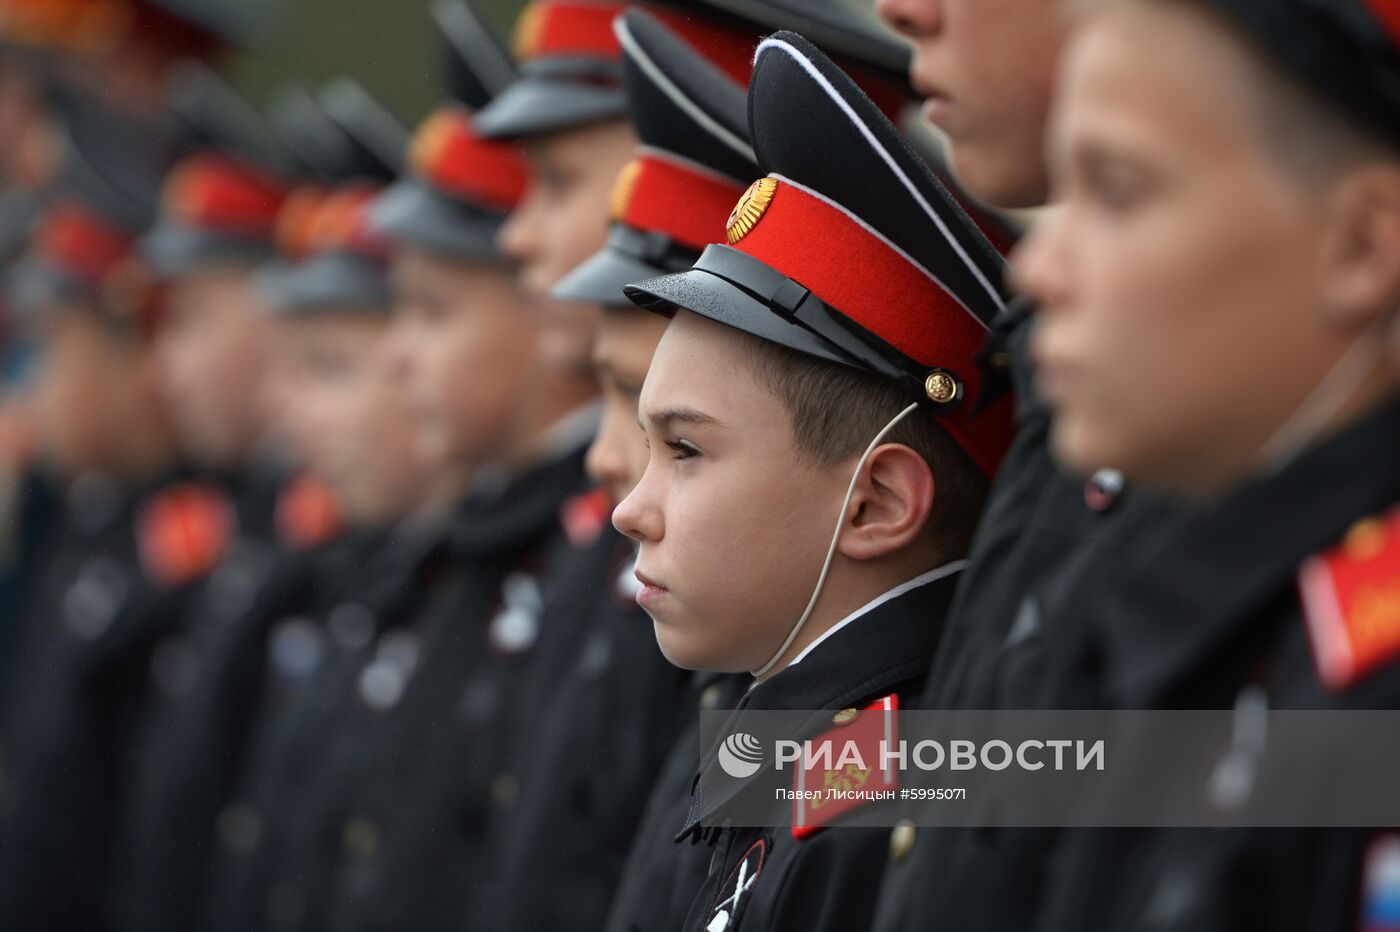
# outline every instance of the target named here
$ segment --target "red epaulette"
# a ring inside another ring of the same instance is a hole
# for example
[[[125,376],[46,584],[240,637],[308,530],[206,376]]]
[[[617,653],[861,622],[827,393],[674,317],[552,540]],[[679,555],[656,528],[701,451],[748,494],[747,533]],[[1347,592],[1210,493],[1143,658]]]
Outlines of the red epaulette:
[[[1306,623],[1319,678],[1326,687],[1336,690],[1347,688],[1381,665],[1400,659],[1400,506],[1383,517],[1370,517],[1355,523],[1337,547],[1304,561],[1298,572],[1298,584]]]
[[[560,510],[560,521],[568,540],[576,547],[585,547],[596,541],[609,524],[614,504],[611,494],[602,486],[566,499]]]
[[[276,525],[282,542],[299,551],[309,550],[326,542],[338,534],[343,526],[340,506],[328,486],[306,473],[302,473],[286,483],[279,494],[276,506]]]
[[[165,586],[178,586],[205,576],[217,566],[225,554],[235,530],[236,517],[227,494],[216,486],[203,483],[180,483],[154,496],[142,506],[137,516],[138,545],[143,569],[150,578]]]
[[[818,832],[844,815],[879,798],[880,794],[898,789],[898,774],[892,764],[885,766],[884,748],[896,748],[898,697],[892,693],[859,710],[851,708],[834,713],[833,727],[806,743],[812,752],[799,762],[794,777],[794,793],[791,835],[800,841]],[[823,755],[824,746],[829,746],[829,753]]]

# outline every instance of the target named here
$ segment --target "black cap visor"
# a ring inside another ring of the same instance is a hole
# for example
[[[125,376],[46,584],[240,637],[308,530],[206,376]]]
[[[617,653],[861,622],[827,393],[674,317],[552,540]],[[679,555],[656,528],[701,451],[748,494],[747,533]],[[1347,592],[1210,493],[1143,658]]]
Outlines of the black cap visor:
[[[47,311],[62,305],[93,302],[100,299],[96,289],[83,283],[50,263],[34,257],[26,257],[12,265],[3,278],[3,294],[5,303],[20,319],[31,322]]]
[[[626,285],[663,274],[688,270],[698,258],[696,251],[662,234],[644,231],[619,223],[613,223],[605,246],[558,282],[551,291],[552,297],[561,301],[602,305],[606,307],[632,307],[624,291]]]
[[[274,252],[273,244],[265,237],[216,232],[174,225],[160,225],[140,240],[140,253],[158,277],[167,278],[182,275],[200,266],[226,263],[257,264],[271,257]]]
[[[420,180],[407,179],[390,186],[370,208],[370,222],[375,231],[403,243],[447,258],[464,260],[503,261],[496,240],[505,218],[499,214],[488,212],[445,195]]]
[[[522,139],[556,133],[627,116],[626,97],[620,83],[620,73],[615,63],[585,60],[576,63],[560,62],[532,62],[524,68],[520,77],[474,117],[474,129],[484,137],[500,139]]]
[[[368,257],[346,252],[330,252],[310,258],[297,265],[273,265],[260,272],[258,284],[275,309],[288,317],[323,311],[352,311],[372,315],[386,314],[392,304],[386,269],[383,263]]]

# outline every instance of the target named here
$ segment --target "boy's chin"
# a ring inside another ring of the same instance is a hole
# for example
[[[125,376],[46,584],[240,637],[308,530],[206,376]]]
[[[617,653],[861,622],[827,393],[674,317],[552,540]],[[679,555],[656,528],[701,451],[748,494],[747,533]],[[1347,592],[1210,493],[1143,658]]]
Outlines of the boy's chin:
[[[668,629],[665,623],[653,619],[659,648],[667,661],[679,668],[698,672],[739,673],[747,672],[751,668],[737,658],[715,650],[713,645],[698,642],[695,638],[680,636]]]

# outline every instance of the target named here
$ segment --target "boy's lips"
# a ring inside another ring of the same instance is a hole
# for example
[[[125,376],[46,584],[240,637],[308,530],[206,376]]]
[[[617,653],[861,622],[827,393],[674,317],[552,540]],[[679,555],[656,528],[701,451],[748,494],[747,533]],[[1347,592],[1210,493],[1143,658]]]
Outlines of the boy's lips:
[[[634,574],[641,585],[635,597],[636,602],[644,609],[649,609],[664,597],[668,591],[665,587],[654,581],[639,570],[634,570]]]
[[[922,100],[921,113],[925,120],[946,130],[946,122],[952,107],[952,98],[942,89],[928,82],[916,79],[913,86],[915,91]]]
[[[925,98],[921,106],[921,112],[923,119],[932,124],[945,129],[951,109],[951,102],[948,98],[940,96],[931,96]]]
[[[1063,403],[1077,383],[1079,371],[1070,359],[1044,352],[1032,352],[1033,371],[1036,389],[1044,401],[1052,407]]]

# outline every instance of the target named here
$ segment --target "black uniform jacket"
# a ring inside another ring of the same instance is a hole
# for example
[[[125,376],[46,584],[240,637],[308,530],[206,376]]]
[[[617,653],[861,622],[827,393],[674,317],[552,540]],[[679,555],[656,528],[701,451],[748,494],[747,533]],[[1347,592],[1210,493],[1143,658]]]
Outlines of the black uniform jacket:
[[[1086,593],[1083,640],[1058,661],[1056,679],[1098,682],[1100,705],[1116,708],[1241,709],[1243,696],[1257,709],[1388,709],[1400,707],[1400,662],[1393,651],[1346,679],[1321,681],[1318,671],[1320,629],[1308,625],[1300,595],[1300,569],[1312,558],[1345,552],[1348,533],[1357,523],[1384,516],[1400,501],[1400,403],[1392,403],[1310,449],[1282,470],[1252,482],[1210,507],[1174,521],[1140,527],[1143,543],[1128,553],[1102,556],[1112,571],[1097,577]],[[1045,929],[1316,930],[1384,928],[1395,919],[1397,836],[1393,829],[1251,829],[1065,832],[1057,848],[1039,924]],[[1252,794],[1266,793],[1281,769],[1269,767],[1267,741],[1257,754]],[[1377,563],[1368,583],[1388,592],[1400,574],[1393,561]],[[1317,793],[1326,794],[1327,755],[1318,755]],[[1385,533],[1392,544],[1397,533],[1393,520]],[[1392,613],[1388,630],[1400,631]]]
[[[698,712],[732,710],[753,679],[746,674],[696,673],[687,697],[682,701],[688,713],[684,726],[674,734],[668,756],[655,778],[616,889],[604,928],[609,932],[667,932],[682,927],[695,893],[705,880],[712,852],[696,832],[687,843],[675,843],[676,826],[683,824],[689,812],[692,790],[700,757]]]
[[[996,476],[921,704],[926,709],[1035,709],[1084,707],[1085,701],[1073,692],[1082,682],[1067,683],[1050,674],[1051,656],[1076,640],[1084,582],[1102,572],[1099,553],[1134,549],[1134,528],[1171,519],[1180,509],[1140,492],[1067,474],[1056,465],[1049,450],[1050,414],[1035,396],[1025,349],[1035,317],[1025,313],[1002,318],[985,354],[1001,361],[1018,392],[1018,435]],[[1057,833],[1051,829],[922,828],[912,834],[912,843],[892,848],[873,928],[879,932],[909,932],[936,927],[947,932],[1022,932],[1033,924],[1048,855]]]
[[[690,810],[677,841],[684,844],[697,832],[714,848],[708,876],[693,901],[685,930],[808,930],[814,932],[869,928],[891,833],[889,829],[830,825],[798,841],[790,827],[744,828],[725,825],[725,807],[751,788],[770,795],[774,772],[767,766],[746,781],[724,775],[713,751],[708,753],[694,784]],[[882,603],[820,642],[801,662],[754,686],[739,702],[736,715],[748,710],[837,711],[862,708],[888,695],[907,699],[923,687],[958,575],[952,572]],[[829,715],[815,718],[813,734],[831,728]]]
[[[496,779],[516,780],[520,792],[493,807],[489,865],[491,898],[471,908],[472,927],[482,929],[596,932],[602,925],[645,802],[677,733],[694,720],[694,706],[684,698],[690,674],[670,664],[659,651],[651,621],[635,602],[635,546],[605,524],[595,539],[567,548],[544,583],[544,609],[537,655],[521,693],[520,732]]]

